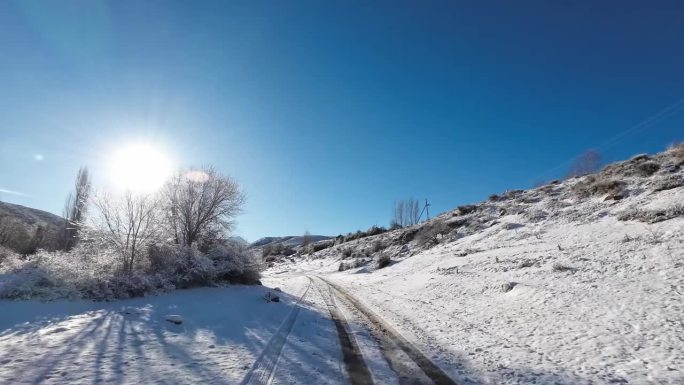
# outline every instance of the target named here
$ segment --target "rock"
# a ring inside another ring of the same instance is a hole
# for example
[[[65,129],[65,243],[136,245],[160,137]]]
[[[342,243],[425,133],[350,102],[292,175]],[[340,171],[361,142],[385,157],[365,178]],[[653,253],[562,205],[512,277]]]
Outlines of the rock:
[[[268,302],[280,302],[280,298],[272,292],[270,291],[268,291],[264,296],[265,300]]]
[[[615,192],[608,195],[604,198],[604,201],[614,200],[615,201],[620,200],[624,198],[624,194],[623,194],[619,192]]]
[[[504,293],[507,292],[511,291],[517,284],[516,282],[506,282],[501,285],[501,289]]]
[[[509,230],[517,229],[525,226],[523,224],[515,223],[504,223],[503,226],[504,229]]]
[[[167,319],[165,320],[174,324],[179,325],[183,323],[183,320],[181,316],[179,315],[167,315],[165,319]]]
[[[473,205],[464,205],[462,206],[458,206],[457,211],[458,209],[459,214],[464,215],[469,214],[473,212],[477,209],[477,206]]]
[[[273,290],[278,292],[282,292],[281,288],[277,287],[276,286]]]
[[[641,161],[650,159],[650,157],[648,154],[644,153],[633,156],[630,160],[631,161]]]

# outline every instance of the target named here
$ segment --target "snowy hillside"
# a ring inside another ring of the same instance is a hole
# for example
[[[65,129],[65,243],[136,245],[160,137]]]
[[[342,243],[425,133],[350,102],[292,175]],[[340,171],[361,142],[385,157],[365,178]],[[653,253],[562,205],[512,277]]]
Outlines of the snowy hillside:
[[[652,157],[640,156],[608,167],[598,174],[552,183],[528,191],[509,191],[476,205],[465,206],[442,215],[428,223],[330,247],[308,256],[305,261],[287,262],[271,269],[271,274],[328,274],[328,278],[353,293],[431,356],[457,383],[658,384],[684,384],[684,184],[684,146]],[[380,255],[391,257],[391,265],[381,270],[376,267]]]
[[[55,215],[48,212],[23,206],[0,201],[0,219],[9,219],[25,225],[25,226],[34,227],[40,225],[45,225],[54,228],[60,228],[63,224],[63,218]]]
[[[302,245],[304,238],[303,236],[286,236],[282,237],[264,237],[259,239],[251,244],[250,247],[254,248],[259,247],[263,247],[269,245],[277,244],[281,244],[288,247],[294,247]],[[309,235],[309,242],[316,242],[324,240],[331,239],[332,238],[328,236],[318,235]]]
[[[58,240],[61,236],[64,223],[64,219],[51,213],[15,204],[0,202],[0,246],[4,246],[21,253],[26,252],[27,244],[34,242],[38,248],[49,249],[55,249],[58,245]]]

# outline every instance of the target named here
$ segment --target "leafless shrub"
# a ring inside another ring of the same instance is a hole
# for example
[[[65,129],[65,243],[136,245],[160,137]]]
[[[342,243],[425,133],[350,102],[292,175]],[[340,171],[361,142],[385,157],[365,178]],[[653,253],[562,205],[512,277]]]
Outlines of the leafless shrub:
[[[413,240],[420,229],[418,228],[411,228],[403,231],[398,237],[394,239],[394,242],[397,242],[404,245],[412,241]]]
[[[375,253],[379,252],[385,248],[386,246],[382,240],[375,240],[372,245],[372,246],[371,250]]]
[[[341,251],[341,258],[344,259],[350,258],[352,255],[352,249],[347,247],[348,248],[343,248]]]
[[[458,206],[457,211],[458,209],[458,213],[462,215],[466,215],[472,213],[477,210],[477,206],[475,205],[461,205],[463,206]]]
[[[295,254],[295,250],[292,247],[284,245],[283,243],[272,243],[274,244],[269,244],[263,247],[262,252],[262,257],[272,256],[289,256]]]
[[[370,253],[366,250],[357,250],[352,252],[351,258],[358,260],[363,259],[369,258],[370,257]]]
[[[592,195],[621,194],[626,184],[624,181],[613,179],[601,179],[594,176],[588,176],[583,180],[575,184],[572,188],[573,192],[582,197],[587,197]]]
[[[360,259],[356,259],[349,262],[340,262],[340,263],[338,267],[338,271],[344,271],[364,266],[368,263],[366,260]]]
[[[568,178],[586,175],[592,173],[597,172],[600,168],[602,163],[601,154],[596,150],[591,149],[586,151],[575,159],[571,164],[567,174]]]
[[[681,176],[675,175],[668,175],[670,176],[663,177],[653,182],[653,191],[657,192],[677,188],[683,185],[683,180]]]
[[[677,205],[663,209],[653,209],[649,210],[635,209],[628,210],[618,215],[618,220],[623,221],[628,221],[633,220],[648,223],[655,223],[664,221],[678,217],[684,216],[684,205]]]
[[[644,177],[648,177],[652,175],[657,172],[660,168],[660,164],[654,161],[648,161],[642,162],[637,164],[635,168],[635,174]]]
[[[416,241],[419,245],[424,246],[432,246],[438,244],[443,236],[447,234],[451,230],[444,222],[440,220],[436,220],[423,226],[420,230],[416,236]]]
[[[317,252],[333,246],[336,242],[327,240],[326,241],[322,241],[314,243],[310,245],[311,249],[311,252]]]
[[[534,210],[527,210],[523,211],[523,216],[528,219],[531,223],[536,223],[540,222],[544,220],[548,217],[548,213],[545,211],[540,209],[536,209]]]
[[[672,155],[675,159],[681,163],[683,163],[684,161],[684,142],[680,143],[671,145],[668,150],[668,153]]]
[[[388,253],[381,253],[376,259],[376,268],[381,269],[390,265],[392,261]]]
[[[557,272],[561,272],[574,271],[575,269],[571,267],[558,263],[554,263],[552,266],[552,271]]]

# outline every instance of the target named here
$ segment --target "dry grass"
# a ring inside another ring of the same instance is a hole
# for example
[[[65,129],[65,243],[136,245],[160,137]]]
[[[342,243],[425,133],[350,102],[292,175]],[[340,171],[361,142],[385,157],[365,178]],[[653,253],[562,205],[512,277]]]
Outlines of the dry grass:
[[[573,186],[573,192],[582,197],[587,197],[595,195],[614,195],[621,194],[626,184],[625,182],[617,179],[602,179],[597,176],[592,175],[587,177]]]
[[[680,163],[684,161],[684,142],[681,143],[672,145],[668,150],[669,155],[670,154],[677,159]]]

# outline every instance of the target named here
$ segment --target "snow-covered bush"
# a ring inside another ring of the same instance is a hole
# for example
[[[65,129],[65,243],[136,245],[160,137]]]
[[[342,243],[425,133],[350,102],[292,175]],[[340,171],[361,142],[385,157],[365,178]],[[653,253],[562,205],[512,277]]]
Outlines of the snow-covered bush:
[[[678,217],[684,216],[684,205],[676,205],[667,208],[657,209],[643,209],[635,208],[624,211],[618,215],[618,220],[623,221],[638,221],[648,223],[655,223],[664,221]]]
[[[419,245],[424,246],[432,246],[438,244],[441,238],[445,235],[449,233],[450,229],[443,220],[436,220],[431,223],[424,225],[420,230],[416,236],[416,241]]]
[[[388,253],[381,253],[376,259],[376,268],[381,269],[388,266],[392,263],[392,261]]]
[[[260,274],[262,267],[260,263],[242,247],[233,243],[225,243],[227,244],[218,245],[208,252],[208,256],[213,262],[216,273],[216,278],[221,281],[226,281],[231,283],[250,284],[259,284]]]
[[[662,177],[658,179],[653,182],[653,191],[655,192],[673,189],[682,186],[684,183],[684,181],[680,175],[670,175],[668,176]]]
[[[338,271],[344,271],[360,267],[367,265],[368,261],[364,259],[355,259],[349,262],[340,262],[340,263],[338,267]]]
[[[83,243],[68,252],[63,251],[53,252],[39,251],[33,255],[24,257],[5,249],[0,249],[0,298],[17,299],[38,298],[48,300],[60,298],[85,298],[97,300],[109,300],[142,296],[182,288],[230,283],[254,284],[259,282],[260,265],[248,254],[238,247],[227,245],[216,247],[206,254],[199,252],[196,247],[152,246],[146,251],[148,258],[139,260],[132,271],[122,268],[119,254],[114,251],[88,243]]]
[[[667,152],[668,153],[672,155],[676,160],[680,162],[684,162],[684,143],[680,143],[670,146],[670,147]]]

